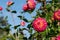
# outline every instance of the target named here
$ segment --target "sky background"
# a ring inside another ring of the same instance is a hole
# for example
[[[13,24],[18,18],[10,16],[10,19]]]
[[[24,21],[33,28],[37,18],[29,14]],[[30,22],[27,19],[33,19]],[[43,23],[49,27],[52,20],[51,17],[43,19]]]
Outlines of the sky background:
[[[19,25],[21,21],[17,16],[22,14],[20,13],[22,10],[23,5],[26,4],[26,0],[0,0],[0,6],[4,7],[3,8],[3,12],[2,10],[3,14],[2,16],[5,16],[3,17],[8,16],[8,23],[12,24],[12,26],[9,28],[13,31],[11,32],[14,32],[14,29],[11,27],[15,27],[13,26],[15,25]],[[9,1],[13,1],[14,3],[10,8],[10,9],[18,11],[17,12],[17,14],[13,14],[15,24],[14,24],[12,20],[13,20],[10,12],[7,12],[6,7],[7,9],[7,2]],[[36,10],[40,8],[41,4],[42,3],[39,3],[36,5],[35,11],[33,11],[31,15],[30,16],[30,14],[26,12],[23,14],[25,18],[29,19],[27,20],[32,20],[31,16],[32,15],[33,16],[37,15],[36,14],[36,11],[35,13]],[[26,31],[24,32],[25,34],[28,33],[26,36],[30,34]],[[27,22],[25,26],[25,29],[28,24]],[[47,1],[48,1],[49,0],[47,0]],[[22,28],[22,27],[21,26],[21,28]]]

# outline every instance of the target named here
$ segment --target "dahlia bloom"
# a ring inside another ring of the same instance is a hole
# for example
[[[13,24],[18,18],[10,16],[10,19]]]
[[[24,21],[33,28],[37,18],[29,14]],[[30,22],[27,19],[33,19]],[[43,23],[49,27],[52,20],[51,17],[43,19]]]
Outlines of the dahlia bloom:
[[[34,0],[26,0],[29,1],[36,1]]]
[[[1,12],[3,8],[0,6],[0,10]]]
[[[47,23],[45,19],[39,17],[37,18],[33,21],[32,25],[35,30],[39,32],[44,32],[42,31],[46,30],[47,26]]]
[[[7,6],[9,6],[13,4],[12,0],[11,2],[10,0],[8,3],[7,1]]]
[[[60,20],[60,9],[54,12],[54,19],[56,20]]]
[[[20,25],[23,26],[25,26],[25,21],[21,21]]]
[[[34,9],[36,5],[36,2],[29,0],[27,4],[28,4],[29,9]]]
[[[56,40],[56,37],[51,37],[51,39],[49,40]]]
[[[56,39],[56,40],[60,40],[60,35],[58,35]]]
[[[26,3],[23,7],[24,12],[25,11],[28,10],[28,7]]]

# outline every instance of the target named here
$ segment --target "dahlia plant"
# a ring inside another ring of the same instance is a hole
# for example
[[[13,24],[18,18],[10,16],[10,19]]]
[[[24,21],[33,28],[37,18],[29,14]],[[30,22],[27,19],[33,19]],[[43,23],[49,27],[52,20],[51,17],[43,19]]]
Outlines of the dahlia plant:
[[[9,33],[7,35],[7,37],[4,40],[9,40],[10,39],[10,40],[60,40],[60,0],[49,0],[49,1],[46,1],[46,0],[26,0],[26,4],[23,5],[22,9],[23,11],[19,12],[21,15],[17,16],[18,18],[20,18],[21,22],[18,25],[15,25],[15,21],[12,13],[17,13],[17,11],[16,10],[11,10],[11,8],[10,8],[14,3],[13,1],[9,1],[9,2],[7,2],[7,7],[6,7],[7,12],[10,12],[11,13],[12,19],[14,23],[14,27],[13,27],[15,31],[12,35],[11,32],[10,32],[11,30],[9,30]],[[29,19],[25,18],[25,14],[26,12],[31,15],[30,15],[32,19],[31,20],[29,20],[30,18]],[[27,35],[26,37],[24,33],[25,31],[27,31],[28,33],[25,33],[28,34],[29,33],[29,35]],[[2,7],[0,7],[0,11],[2,11],[3,9]],[[41,7],[39,9],[36,9],[36,7]],[[42,4],[40,6],[37,6],[38,4]],[[34,14],[32,15],[32,13],[35,13],[36,15],[34,16]],[[5,28],[8,29],[8,28]],[[26,25],[26,24],[28,24]],[[23,27],[21,28],[21,27]],[[24,31],[24,30],[26,30]],[[28,36],[30,36],[28,37]],[[17,0],[18,1],[18,0]],[[10,25],[11,26],[11,25]],[[26,26],[26,27],[25,27]],[[23,31],[24,31],[24,32]],[[1,40],[2,40],[2,39]]]

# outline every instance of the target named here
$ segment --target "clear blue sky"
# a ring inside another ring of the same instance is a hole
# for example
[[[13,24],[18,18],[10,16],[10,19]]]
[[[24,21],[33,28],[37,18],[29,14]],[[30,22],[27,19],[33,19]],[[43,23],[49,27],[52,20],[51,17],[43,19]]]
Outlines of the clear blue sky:
[[[17,12],[17,14],[13,14],[14,18],[15,25],[16,25],[20,24],[21,21],[17,16],[22,14],[18,13],[22,11],[22,8],[25,3],[26,5],[26,0],[12,0],[15,4],[10,7],[12,10],[16,10]],[[13,21],[12,20],[11,13],[6,11],[7,4],[6,6],[6,3],[10,0],[0,0],[0,6],[4,7],[3,8],[3,16],[8,16],[8,22],[13,25],[11,26],[12,31],[15,29],[12,29],[12,28],[14,25]],[[24,15],[27,19],[31,20],[32,19],[29,13],[24,13]],[[39,7],[40,6],[41,6],[40,2],[39,4],[36,5],[36,11]],[[35,16],[36,14],[35,10],[31,15]],[[25,28],[27,26],[27,22],[26,24]],[[29,35],[28,33],[27,35]],[[25,33],[26,33],[26,32],[25,31]]]

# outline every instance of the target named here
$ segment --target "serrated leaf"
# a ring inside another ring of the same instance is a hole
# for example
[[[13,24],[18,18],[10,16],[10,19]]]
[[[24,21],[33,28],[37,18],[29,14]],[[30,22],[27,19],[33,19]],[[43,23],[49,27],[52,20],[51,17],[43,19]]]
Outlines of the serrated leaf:
[[[23,30],[27,30],[28,32],[28,29],[24,28],[20,29],[23,31]]]
[[[26,28],[22,28],[21,30],[26,30]]]
[[[29,28],[29,30],[32,26],[32,24],[28,24],[27,28]]]
[[[51,6],[51,4],[47,4],[46,7],[46,8],[50,8]]]
[[[28,22],[28,20],[26,18],[22,19],[26,22]]]
[[[19,25],[13,27],[16,29],[17,29],[17,27],[21,26]]]
[[[21,19],[22,19],[22,16],[17,16]]]
[[[29,22],[26,18],[25,19],[23,15],[23,19],[25,22]],[[17,16],[21,19],[22,19],[22,16]]]
[[[12,11],[8,8],[5,9],[9,12]]]
[[[32,34],[33,29],[31,28],[30,27],[29,33]]]
[[[12,11],[10,12],[12,13],[18,13],[14,10]]]

